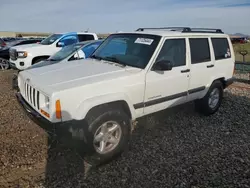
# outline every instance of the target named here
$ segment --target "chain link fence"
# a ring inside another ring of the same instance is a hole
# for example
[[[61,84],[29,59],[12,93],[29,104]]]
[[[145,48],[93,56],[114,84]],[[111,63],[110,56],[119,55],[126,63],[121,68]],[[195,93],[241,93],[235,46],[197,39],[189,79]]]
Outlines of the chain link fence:
[[[236,81],[250,84],[250,63],[236,62],[235,64],[235,68],[234,77],[236,80]]]

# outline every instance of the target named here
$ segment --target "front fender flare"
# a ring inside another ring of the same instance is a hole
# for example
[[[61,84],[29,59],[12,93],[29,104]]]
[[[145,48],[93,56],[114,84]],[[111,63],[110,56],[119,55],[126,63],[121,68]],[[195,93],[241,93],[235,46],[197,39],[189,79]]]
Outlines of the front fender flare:
[[[75,110],[73,118],[77,120],[81,120],[85,118],[85,117],[89,111],[91,109],[96,106],[112,102],[121,101],[125,101],[127,104],[129,108],[132,118],[133,120],[136,117],[135,110],[131,101],[127,95],[123,93],[108,93],[110,94],[101,95],[89,98],[84,100],[79,104]]]

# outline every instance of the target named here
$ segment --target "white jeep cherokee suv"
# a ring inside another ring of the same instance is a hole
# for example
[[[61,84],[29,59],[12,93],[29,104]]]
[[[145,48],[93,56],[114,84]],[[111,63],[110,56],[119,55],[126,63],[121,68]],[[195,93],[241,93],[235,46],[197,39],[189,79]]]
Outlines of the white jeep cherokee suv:
[[[191,101],[194,101],[198,111],[206,115],[210,115],[216,112],[221,104],[224,89],[232,82],[235,58],[233,48],[229,37],[220,30],[203,30],[187,28],[144,28],[130,33],[121,33],[111,34],[97,49],[90,58],[69,63],[64,63],[19,72],[18,81],[20,92],[16,94],[18,101],[31,116],[40,123],[52,127],[76,140],[85,144],[85,159],[93,164],[99,164],[107,161],[123,151],[129,141],[129,136],[132,129],[132,122],[138,118],[155,112]]]
[[[94,33],[83,33],[71,32],[69,33],[56,33],[49,36],[39,43],[35,44],[30,44],[19,46],[17,46],[10,48],[9,52],[10,56],[10,66],[14,69],[23,70],[31,66],[32,65],[41,61],[49,58],[49,57],[57,52],[62,49],[62,47],[66,46],[80,42],[90,40],[98,40],[98,36]]]

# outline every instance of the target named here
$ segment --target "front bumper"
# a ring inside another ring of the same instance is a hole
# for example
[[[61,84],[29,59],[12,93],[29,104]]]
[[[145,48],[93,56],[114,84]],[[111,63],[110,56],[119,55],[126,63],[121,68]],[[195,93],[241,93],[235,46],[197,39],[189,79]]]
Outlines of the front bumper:
[[[27,103],[19,92],[17,92],[16,95],[17,100],[20,105],[32,121],[34,122],[46,131],[49,135],[50,136],[54,136],[60,141],[67,146],[82,150],[84,148],[88,148],[88,146],[85,138],[86,138],[87,129],[86,122],[83,120],[73,120],[65,122],[53,123],[49,121],[42,116],[36,111]],[[77,133],[81,133],[82,134],[77,134]]]
[[[18,58],[14,60],[10,58],[9,60],[11,68],[17,70],[24,70],[29,67],[31,66],[32,59],[30,58],[32,57],[27,57],[25,58]],[[23,65],[20,64],[23,63]]]
[[[16,67],[15,63],[11,62],[10,61],[10,65],[11,69],[18,70],[20,70]]]

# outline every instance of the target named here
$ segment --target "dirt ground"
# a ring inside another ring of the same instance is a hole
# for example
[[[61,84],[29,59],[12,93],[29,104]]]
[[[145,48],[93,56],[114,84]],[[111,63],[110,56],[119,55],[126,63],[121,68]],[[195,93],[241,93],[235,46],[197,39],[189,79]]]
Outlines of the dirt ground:
[[[169,110],[163,111],[139,120],[139,125],[133,134],[130,149],[117,159],[97,169],[91,168],[85,164],[78,154],[48,137],[45,131],[31,121],[17,104],[14,93],[11,89],[11,79],[14,71],[0,71],[0,187],[107,187],[133,187],[137,188],[144,187],[174,187],[178,188],[191,187],[195,188],[208,187],[245,187],[250,188],[250,90],[245,88],[250,86],[245,84],[237,84],[242,87],[226,89],[223,104],[217,113],[209,117],[203,117],[194,111],[193,104],[189,104]]]

